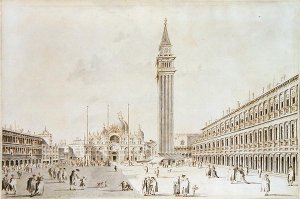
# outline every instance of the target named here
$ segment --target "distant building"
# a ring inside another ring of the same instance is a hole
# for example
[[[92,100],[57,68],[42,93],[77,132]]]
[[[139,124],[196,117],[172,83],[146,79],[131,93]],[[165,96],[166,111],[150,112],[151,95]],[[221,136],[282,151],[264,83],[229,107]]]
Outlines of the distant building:
[[[287,173],[290,166],[292,166],[298,174],[298,166],[299,156],[298,152],[299,122],[299,75],[296,75],[266,92],[256,98],[241,106],[238,104],[237,109],[233,110],[214,122],[203,128],[199,138],[193,144],[193,155],[194,160],[207,162],[215,164],[228,166],[237,165],[247,166],[251,169],[261,169],[266,172],[283,173]]]
[[[59,162],[64,162],[69,161],[70,157],[70,152],[69,147],[66,142],[66,140],[61,140],[58,145],[59,155],[58,160],[59,158]]]
[[[69,153],[70,151],[70,158],[72,159],[76,159],[83,160],[85,157],[85,153],[84,140],[77,137],[74,141],[73,139],[73,143],[69,144],[70,149]]]
[[[41,163],[42,161],[42,145],[44,141],[43,139],[37,136],[33,135],[32,135],[28,132],[27,134],[25,133],[21,130],[14,130],[10,129],[2,128],[2,166],[4,165],[9,166],[29,164],[34,164]]]
[[[45,127],[44,131],[40,133],[36,134],[36,136],[43,138],[44,142],[42,145],[42,154],[43,154],[42,158],[42,162],[44,163],[51,164],[51,163],[58,162],[59,158],[59,149],[57,145],[52,143],[52,133],[49,132]]]
[[[123,162],[128,161],[128,156],[130,159],[130,161],[137,161],[145,159],[144,149],[145,145],[144,138],[144,133],[140,128],[134,133],[128,133],[128,125],[127,123],[119,113],[119,121],[117,124],[113,124],[107,127],[103,127],[102,132],[93,133],[89,133],[88,140],[88,144],[86,145],[87,157],[88,161],[101,161],[105,162],[108,161],[119,162]],[[128,137],[131,140],[128,144]]]
[[[174,139],[174,145],[175,153],[178,154],[182,155],[183,157],[190,158],[192,157],[192,145],[193,141],[195,141],[198,137],[199,139],[199,134],[175,134]]]
[[[150,159],[157,155],[158,153],[157,143],[155,141],[151,140],[146,142],[145,143],[144,149],[145,151],[145,159]]]

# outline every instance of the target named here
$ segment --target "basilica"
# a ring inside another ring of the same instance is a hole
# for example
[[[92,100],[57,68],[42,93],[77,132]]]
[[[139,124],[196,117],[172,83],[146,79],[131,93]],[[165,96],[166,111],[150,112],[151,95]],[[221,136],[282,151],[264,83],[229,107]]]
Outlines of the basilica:
[[[137,131],[133,133],[129,132],[129,128],[127,122],[123,118],[121,114],[119,114],[118,121],[116,124],[112,124],[107,126],[104,126],[102,130],[94,133],[89,133],[85,147],[86,149],[86,159],[90,162],[117,162],[121,163],[124,162],[128,162],[128,156],[130,161],[140,161],[146,159],[146,151],[147,146],[144,140],[144,133],[139,126]]]

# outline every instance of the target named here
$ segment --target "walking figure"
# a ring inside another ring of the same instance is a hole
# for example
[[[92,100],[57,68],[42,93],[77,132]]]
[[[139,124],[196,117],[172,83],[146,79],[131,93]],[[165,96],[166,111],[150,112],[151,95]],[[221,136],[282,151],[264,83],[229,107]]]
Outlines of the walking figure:
[[[292,166],[290,166],[288,170],[288,186],[293,186],[293,184],[295,180],[295,172]]]
[[[265,174],[264,178],[262,180],[261,187],[261,191],[265,192],[265,196],[267,196],[270,190],[270,182],[269,178],[267,174]]]

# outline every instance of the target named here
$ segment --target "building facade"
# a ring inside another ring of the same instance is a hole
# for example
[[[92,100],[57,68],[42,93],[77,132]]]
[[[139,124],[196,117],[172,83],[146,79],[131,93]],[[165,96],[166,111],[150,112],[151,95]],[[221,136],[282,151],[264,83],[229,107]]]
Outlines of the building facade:
[[[199,134],[175,134],[174,141],[174,149],[176,154],[180,154],[182,156],[186,158],[191,158],[192,156],[192,144],[198,137],[199,139]]]
[[[41,163],[42,161],[42,143],[44,142],[42,138],[30,134],[23,133],[25,132],[10,129],[2,128],[2,166],[10,166],[30,164],[34,164]]]
[[[69,148],[70,158],[73,159],[84,160],[85,156],[85,149],[84,140],[77,137],[74,141],[73,139],[73,143],[69,144]]]
[[[172,46],[169,39],[167,28],[167,22],[165,19],[164,29],[162,39],[159,48],[159,54],[156,59],[157,76],[156,74],[158,89],[158,95],[159,99],[158,100],[159,104],[158,117],[158,122],[159,154],[170,154],[174,153],[174,137],[173,133],[174,129],[173,108],[174,88],[174,77],[175,71],[174,63],[175,57],[172,53]]]
[[[59,158],[59,149],[57,144],[53,144],[52,139],[52,133],[51,133],[45,128],[43,132],[37,134],[37,136],[42,138],[44,141],[42,145],[42,163],[50,164],[58,162]]]
[[[293,166],[296,172],[298,171],[298,164],[299,156],[298,152],[299,102],[299,74],[280,84],[258,97],[241,106],[214,122],[203,128],[199,139],[193,143],[192,157],[197,161],[202,161],[226,166],[237,165],[248,166],[252,169],[256,169],[260,168],[264,171],[278,173],[287,173],[289,167]]]
[[[145,159],[144,146],[145,146],[144,137],[144,133],[140,128],[134,133],[129,133],[128,125],[121,115],[119,115],[119,120],[118,124],[113,124],[106,128],[105,125],[101,132],[89,133],[88,139],[88,143],[86,145],[87,160],[90,162],[108,162],[106,161],[115,162],[124,162],[128,161],[128,156],[131,161],[137,161]]]

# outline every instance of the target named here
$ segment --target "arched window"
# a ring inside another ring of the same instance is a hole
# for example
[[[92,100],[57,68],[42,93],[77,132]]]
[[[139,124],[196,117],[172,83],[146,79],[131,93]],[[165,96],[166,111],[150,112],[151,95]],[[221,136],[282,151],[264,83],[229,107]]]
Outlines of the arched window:
[[[110,141],[112,142],[119,143],[119,137],[115,135],[114,135],[110,137]]]

